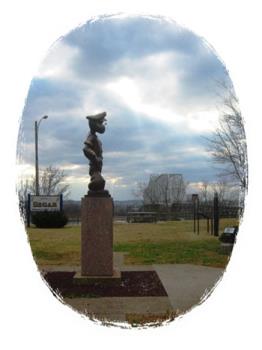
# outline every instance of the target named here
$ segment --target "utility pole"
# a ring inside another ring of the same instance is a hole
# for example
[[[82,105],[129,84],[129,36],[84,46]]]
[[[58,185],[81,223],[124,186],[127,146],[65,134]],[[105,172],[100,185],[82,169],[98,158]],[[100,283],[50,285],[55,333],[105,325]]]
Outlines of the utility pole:
[[[45,115],[39,121],[35,121],[34,127],[35,129],[35,193],[38,197],[39,193],[39,169],[38,152],[38,133],[40,124],[43,119],[47,119],[48,117],[49,116]]]

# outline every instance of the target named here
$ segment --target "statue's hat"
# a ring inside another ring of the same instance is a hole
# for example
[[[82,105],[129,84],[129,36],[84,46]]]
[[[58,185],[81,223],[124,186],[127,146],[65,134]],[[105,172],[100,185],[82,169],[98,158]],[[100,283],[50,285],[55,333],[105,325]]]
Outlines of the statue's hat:
[[[92,120],[100,120],[105,118],[107,113],[105,112],[103,112],[98,114],[86,116],[87,119]]]

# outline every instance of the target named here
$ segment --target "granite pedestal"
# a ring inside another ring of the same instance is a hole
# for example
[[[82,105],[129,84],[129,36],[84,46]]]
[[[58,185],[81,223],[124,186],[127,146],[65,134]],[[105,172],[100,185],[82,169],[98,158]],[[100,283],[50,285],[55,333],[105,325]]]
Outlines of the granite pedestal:
[[[81,209],[81,272],[76,273],[74,277],[74,284],[90,284],[98,282],[109,283],[121,283],[121,272],[113,269],[113,200],[107,191],[97,192],[88,191],[88,195],[82,198]]]
[[[109,283],[121,283],[121,272],[113,269],[113,200],[107,191],[97,192],[88,191],[88,195],[82,198],[81,209],[81,272],[77,272],[74,277],[74,284],[90,284],[98,282]]]
[[[81,208],[81,276],[113,276],[113,201],[109,193],[105,191],[100,194],[90,192],[82,199]]]

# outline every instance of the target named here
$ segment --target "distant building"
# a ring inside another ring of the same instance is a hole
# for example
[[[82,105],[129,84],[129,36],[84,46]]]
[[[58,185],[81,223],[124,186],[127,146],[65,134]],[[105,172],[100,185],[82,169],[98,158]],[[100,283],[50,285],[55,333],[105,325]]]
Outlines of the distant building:
[[[183,178],[183,174],[161,174],[159,175],[151,175],[149,181],[148,185],[145,189],[143,195],[144,204],[161,204],[166,206],[170,206],[173,202],[180,202],[184,199],[186,191],[186,184]]]

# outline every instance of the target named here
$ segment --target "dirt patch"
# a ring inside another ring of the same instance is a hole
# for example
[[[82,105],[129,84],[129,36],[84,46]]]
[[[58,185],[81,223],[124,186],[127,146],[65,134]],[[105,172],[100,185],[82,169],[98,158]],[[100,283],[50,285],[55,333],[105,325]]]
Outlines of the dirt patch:
[[[133,327],[142,326],[152,325],[157,326],[161,326],[163,322],[167,321],[170,322],[174,320],[178,315],[178,312],[174,311],[172,312],[167,312],[163,314],[133,314],[131,313],[126,315],[126,319],[128,323],[132,325]]]
[[[122,272],[121,279],[118,284],[107,283],[104,281],[101,282],[97,281],[87,285],[75,285],[73,279],[75,272],[62,272],[47,272],[44,277],[53,291],[59,294],[63,297],[124,297],[167,296],[167,294],[156,272],[154,271],[130,271]]]

